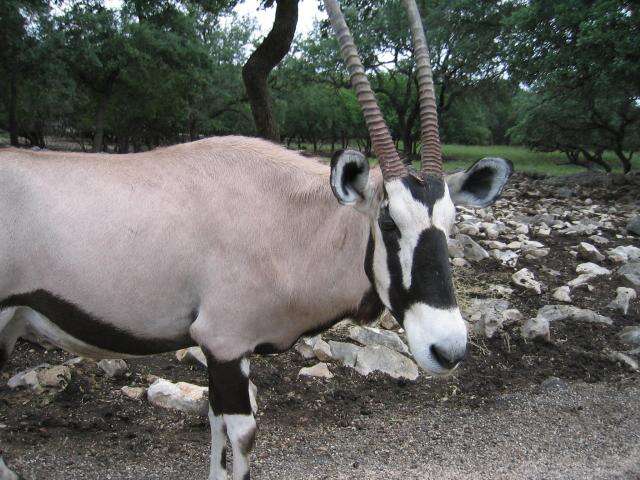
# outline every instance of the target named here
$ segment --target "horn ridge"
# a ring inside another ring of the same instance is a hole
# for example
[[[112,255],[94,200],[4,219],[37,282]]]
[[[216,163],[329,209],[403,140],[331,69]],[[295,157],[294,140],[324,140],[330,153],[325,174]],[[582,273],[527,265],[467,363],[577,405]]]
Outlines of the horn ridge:
[[[402,0],[408,15],[413,39],[419,94],[421,134],[422,145],[421,152],[421,173],[423,177],[429,175],[442,176],[443,172],[442,161],[442,153],[439,130],[432,71],[426,38],[418,7],[415,0]]]
[[[384,180],[388,181],[405,176],[407,172],[406,168],[399,156],[389,130],[385,122],[369,82],[367,78],[353,39],[340,8],[336,0],[323,0],[336,36],[340,45],[340,49],[348,70],[352,86],[356,92],[356,96],[361,107],[371,139],[373,149],[379,160]]]

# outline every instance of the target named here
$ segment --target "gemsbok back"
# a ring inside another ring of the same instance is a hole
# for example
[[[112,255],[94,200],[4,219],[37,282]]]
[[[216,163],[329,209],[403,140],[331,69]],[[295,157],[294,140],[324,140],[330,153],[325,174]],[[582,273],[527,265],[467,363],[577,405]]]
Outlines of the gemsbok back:
[[[209,369],[211,442],[210,480],[227,479],[225,458],[227,435],[233,451],[232,480],[249,480],[249,456],[257,429],[248,391],[250,354],[285,351],[303,334],[325,328],[346,317],[373,321],[386,307],[404,327],[413,356],[421,367],[438,375],[456,367],[466,353],[467,332],[454,295],[446,241],[455,220],[454,203],[483,207],[496,200],[512,171],[509,161],[487,157],[463,172],[443,176],[432,75],[424,31],[415,0],[403,0],[410,20],[418,75],[422,134],[421,172],[414,171],[401,161],[366,77],[352,39],[336,0],[324,0],[363,111],[381,169],[370,170],[364,155],[350,150],[334,153],[330,167],[264,140],[234,136],[213,138],[137,154],[114,156],[5,149],[0,151],[0,366],[8,359],[18,337],[30,331],[71,352],[96,359],[155,354],[198,344],[206,354]],[[0,479],[16,478],[0,461]]]

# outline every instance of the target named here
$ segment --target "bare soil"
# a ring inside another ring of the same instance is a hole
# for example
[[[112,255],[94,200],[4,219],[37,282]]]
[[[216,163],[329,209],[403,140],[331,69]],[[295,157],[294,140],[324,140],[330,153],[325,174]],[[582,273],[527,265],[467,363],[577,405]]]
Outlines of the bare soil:
[[[347,368],[332,365],[333,380],[297,379],[299,368],[314,364],[294,352],[252,359],[252,378],[258,389],[260,431],[253,457],[252,478],[259,479],[585,479],[640,479],[640,374],[608,359],[603,351],[628,349],[616,339],[623,326],[640,323],[640,313],[637,299],[626,316],[605,308],[623,283],[615,274],[593,282],[594,290],[573,290],[574,305],[612,317],[613,325],[562,322],[552,323],[552,342],[523,340],[517,324],[491,339],[474,338],[466,364],[448,378],[436,379],[423,375],[415,382],[398,381],[376,373],[365,378]],[[149,386],[149,375],[206,385],[205,369],[179,363],[171,353],[129,361],[130,375],[118,380],[106,378],[89,359],[74,367],[72,380],[65,390],[37,395],[25,390],[9,390],[5,382],[12,374],[41,363],[58,364],[72,357],[64,352],[21,341],[0,377],[0,444],[6,462],[26,479],[125,479],[208,478],[209,427],[206,418],[155,408],[146,402],[128,399],[119,392],[122,386]],[[554,234],[539,240],[552,249],[549,256],[533,263],[521,258],[517,268],[528,267],[549,287],[542,296],[518,291],[508,299],[528,319],[543,305],[559,303],[551,298],[552,290],[575,277],[576,260],[568,250],[586,238]],[[489,259],[457,274],[468,296],[487,297],[487,284],[508,285],[513,270]],[[578,199],[590,198],[606,206],[613,198],[637,206],[637,191],[623,186],[612,192],[611,188],[578,188]],[[605,249],[618,245],[640,245],[637,239],[617,238],[615,230],[602,232],[611,242]],[[512,190],[525,191],[541,187],[522,177],[516,177]],[[522,212],[534,211],[538,197],[522,195]],[[565,382],[556,387],[541,385],[551,375]],[[560,278],[544,272],[543,265],[560,272]],[[600,263],[608,268],[616,268],[608,260]]]

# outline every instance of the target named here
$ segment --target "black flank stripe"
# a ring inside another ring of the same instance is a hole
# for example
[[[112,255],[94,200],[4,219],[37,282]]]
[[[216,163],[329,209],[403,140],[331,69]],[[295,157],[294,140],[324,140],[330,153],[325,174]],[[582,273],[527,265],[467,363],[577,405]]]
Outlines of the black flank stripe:
[[[19,306],[29,307],[41,314],[69,335],[92,346],[118,353],[134,355],[144,355],[168,352],[195,345],[187,331],[181,337],[172,339],[154,338],[143,338],[118,328],[87,312],[77,305],[54,294],[45,290],[40,289],[31,292],[14,295],[0,301],[0,310],[10,307]],[[195,311],[189,314],[190,320],[194,319]]]

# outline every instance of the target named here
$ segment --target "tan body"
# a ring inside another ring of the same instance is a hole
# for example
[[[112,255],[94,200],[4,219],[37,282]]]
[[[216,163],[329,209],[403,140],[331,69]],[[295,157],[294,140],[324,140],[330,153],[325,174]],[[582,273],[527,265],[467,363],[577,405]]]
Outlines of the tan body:
[[[219,137],[138,154],[113,156],[4,149],[0,153],[0,298],[43,288],[75,304],[101,320],[139,337],[169,339],[191,333],[194,341],[205,345],[217,359],[237,359],[263,342],[286,348],[306,331],[313,329],[356,307],[370,285],[362,269],[370,226],[366,217],[349,208],[339,206],[329,188],[329,167],[263,140],[241,137]],[[75,350],[68,340],[51,338],[67,349]],[[97,349],[93,352],[94,356],[114,356]],[[192,324],[191,312],[197,312],[197,320]]]

